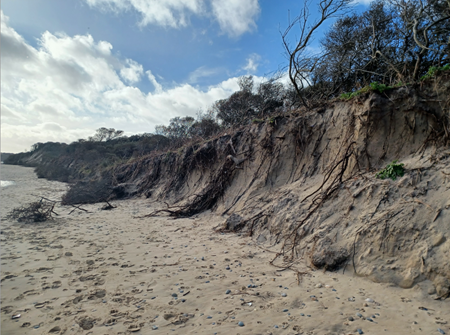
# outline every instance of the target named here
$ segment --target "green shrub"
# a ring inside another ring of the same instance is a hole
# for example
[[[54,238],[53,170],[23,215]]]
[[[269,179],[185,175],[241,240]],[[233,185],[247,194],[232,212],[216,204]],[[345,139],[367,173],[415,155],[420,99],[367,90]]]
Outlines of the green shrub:
[[[384,84],[381,84],[377,82],[372,82],[370,85],[370,87],[372,91],[376,91],[380,93],[383,93],[384,91],[393,88],[390,86],[388,86]]]
[[[404,167],[403,169],[404,164],[402,163],[398,163],[397,164],[398,160],[394,160],[392,163],[387,165],[386,168],[377,173],[376,176],[377,178],[382,179],[390,178],[395,181],[397,177],[402,177],[404,174]]]
[[[425,75],[420,78],[421,81],[423,81],[433,77],[441,72],[450,70],[450,63],[442,67],[438,67],[434,66],[430,67],[428,71]]]

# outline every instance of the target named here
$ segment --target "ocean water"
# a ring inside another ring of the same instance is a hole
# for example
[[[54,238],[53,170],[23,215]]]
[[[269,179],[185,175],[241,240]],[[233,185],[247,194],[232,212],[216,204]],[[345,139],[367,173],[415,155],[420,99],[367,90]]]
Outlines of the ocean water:
[[[10,186],[16,183],[13,181],[7,181],[1,180],[1,187],[5,187]]]

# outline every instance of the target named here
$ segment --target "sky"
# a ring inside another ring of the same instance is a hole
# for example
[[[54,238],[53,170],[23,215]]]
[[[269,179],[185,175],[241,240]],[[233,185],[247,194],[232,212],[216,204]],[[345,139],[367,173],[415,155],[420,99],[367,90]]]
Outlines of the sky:
[[[215,101],[226,98],[239,89],[238,78],[244,75],[253,75],[257,81],[284,71],[287,63],[280,32],[285,31],[289,21],[299,13],[303,2],[295,0],[45,0],[1,0],[1,152],[21,152],[29,150],[33,143],[50,141],[68,143],[91,136],[101,127],[120,129],[127,135],[153,132],[156,125],[168,124],[170,119],[179,116],[195,116],[201,111],[206,111]],[[316,4],[314,0],[310,4],[313,18]],[[362,8],[371,0],[365,0],[358,6]]]

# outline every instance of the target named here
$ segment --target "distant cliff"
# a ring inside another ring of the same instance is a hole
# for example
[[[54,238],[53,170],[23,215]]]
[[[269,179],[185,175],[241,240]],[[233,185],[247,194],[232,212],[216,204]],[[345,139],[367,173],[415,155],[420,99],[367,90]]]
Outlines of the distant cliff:
[[[54,142],[40,143],[35,144],[30,152],[15,154],[10,154],[4,161],[5,164],[21,165],[30,167],[34,167],[38,177],[67,182],[73,182],[89,178],[97,178],[118,164],[125,162],[134,157],[139,157],[150,153],[156,150],[162,150],[166,148],[168,144],[168,139],[160,135],[147,134],[118,138],[107,141],[81,140],[70,144]]]
[[[14,155],[11,153],[3,153],[2,151],[1,156],[1,161],[4,162],[10,155]]]

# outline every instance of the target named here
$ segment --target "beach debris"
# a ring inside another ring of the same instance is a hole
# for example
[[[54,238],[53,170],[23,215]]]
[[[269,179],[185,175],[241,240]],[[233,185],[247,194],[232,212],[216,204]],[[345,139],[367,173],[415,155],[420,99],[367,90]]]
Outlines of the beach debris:
[[[33,202],[28,204],[21,207],[16,208],[9,212],[6,217],[7,219],[16,220],[23,223],[34,223],[43,222],[53,219],[52,214],[59,215],[53,210],[57,202],[50,202],[43,199],[39,201]]]
[[[21,314],[14,314],[14,316],[13,314],[11,318],[13,319],[17,319],[21,317]]]

